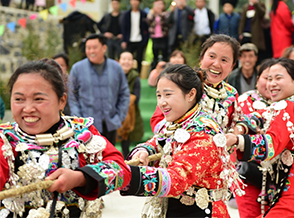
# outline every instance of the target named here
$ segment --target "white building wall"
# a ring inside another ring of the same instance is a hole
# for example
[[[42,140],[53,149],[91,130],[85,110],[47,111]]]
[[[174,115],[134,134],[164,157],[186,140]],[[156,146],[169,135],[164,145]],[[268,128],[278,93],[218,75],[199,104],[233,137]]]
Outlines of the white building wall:
[[[62,0],[62,3],[67,3],[67,10],[68,11],[64,12],[60,9],[59,10],[59,15],[64,17],[65,16],[66,16],[73,11],[79,11],[88,15],[95,21],[99,21],[105,13],[109,12],[110,10],[110,6],[111,0],[98,0],[86,1],[84,4],[82,1],[78,0],[76,2],[76,6],[74,9],[70,4],[70,0]],[[58,0],[55,0],[55,4],[58,5]]]

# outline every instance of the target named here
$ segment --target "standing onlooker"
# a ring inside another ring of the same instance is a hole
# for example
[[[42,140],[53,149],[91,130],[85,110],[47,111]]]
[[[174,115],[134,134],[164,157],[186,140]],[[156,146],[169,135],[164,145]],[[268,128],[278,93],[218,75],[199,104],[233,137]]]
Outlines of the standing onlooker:
[[[122,31],[123,39],[121,45],[122,49],[126,49],[133,54],[138,63],[138,71],[140,74],[141,70],[141,63],[143,59],[143,54],[148,42],[149,37],[148,26],[145,19],[147,15],[144,11],[139,8],[141,1],[142,0],[130,0],[131,9],[125,12],[123,16],[122,23]],[[135,56],[134,53],[135,53],[137,54]]]
[[[46,7],[46,0],[35,0],[34,4],[36,8],[36,11],[40,11],[45,9]]]
[[[122,51],[121,44],[122,40],[121,25],[122,18],[122,14],[120,11],[120,0],[112,0],[111,3],[113,11],[104,15],[100,22],[97,25],[99,29],[104,35],[107,39],[108,57],[112,59],[119,58],[120,55]]]
[[[286,3],[285,4],[286,0],[273,0],[272,9],[270,14],[271,18],[271,34],[272,40],[273,58],[277,58],[281,57],[284,49],[292,45],[293,34],[294,32],[294,27],[292,19],[291,13]]]
[[[2,7],[3,6],[4,6],[8,7],[10,3],[10,0],[1,0]]]
[[[151,71],[149,76],[148,79],[148,85],[152,87],[156,87],[157,81],[157,79],[161,72],[167,67],[171,65],[178,64],[187,64],[187,61],[185,56],[183,52],[179,50],[176,50],[172,52],[169,59],[169,63],[163,62],[165,61],[160,61],[156,66],[156,68]]]
[[[69,103],[72,115],[84,117],[90,116],[94,118],[94,125],[102,135],[106,137],[112,144],[115,144],[116,131],[121,125],[126,116],[129,104],[129,98],[130,94],[125,75],[119,63],[105,56],[105,53],[107,49],[106,41],[106,37],[101,34],[92,34],[86,38],[86,58],[74,64],[70,72],[69,85]]]
[[[249,2],[243,6],[243,10],[241,14],[241,17],[239,25],[239,38],[241,42],[241,45],[245,43],[252,43],[256,45],[259,51],[258,59],[258,63],[262,62],[261,57],[265,55],[264,54],[266,49],[264,33],[262,26],[264,17],[266,10],[265,4],[261,1],[257,0],[249,0]]]
[[[133,55],[129,52],[124,52],[120,55],[119,62],[126,76],[128,83],[131,95],[131,100],[129,108],[127,117],[124,121],[121,127],[117,130],[118,135],[121,139],[122,152],[125,159],[129,153],[130,142],[139,142],[144,134],[144,125],[143,120],[140,113],[139,104],[141,90],[141,86],[139,74],[133,67],[133,60],[134,62]]]
[[[192,8],[186,5],[186,0],[177,0],[173,1],[170,7],[171,12],[167,20],[170,26],[169,33],[168,41],[169,43],[169,55],[173,51],[177,49],[180,49],[182,43],[188,40],[189,35],[190,36],[192,28],[193,28],[193,21],[194,13]]]
[[[233,37],[238,40],[239,38],[238,31],[240,19],[240,17],[239,13],[233,11],[237,3],[237,0],[222,0],[221,2],[223,6],[223,9],[224,13],[221,13],[218,20],[215,22],[214,27],[214,32],[218,34],[225,34],[230,36]]]
[[[215,20],[215,16],[213,12],[209,9],[206,6],[206,0],[195,0],[196,10],[195,8],[194,15],[194,32],[196,35],[196,39],[195,41],[201,40],[201,45],[213,32],[213,27]]]
[[[165,4],[163,0],[155,0],[153,3],[153,7],[150,11],[147,16],[147,22],[149,25],[149,33],[152,39],[152,43],[153,57],[152,69],[154,69],[157,64],[158,60],[159,51],[163,52],[162,53],[162,59],[163,61],[167,61],[168,57],[168,29],[169,31],[168,25],[166,20],[169,13],[165,11]]]
[[[54,60],[59,64],[62,70],[64,81],[67,88],[68,77],[69,62],[69,58],[67,54],[65,53],[60,53],[55,55],[51,58]],[[64,108],[63,112],[65,115],[69,115],[71,114],[70,109],[68,102],[68,100],[67,98],[67,102]],[[66,87],[66,93],[68,90]]]
[[[53,59],[61,66],[63,73],[64,74],[68,74],[69,66],[69,56],[65,53],[60,53],[55,55],[51,58]]]
[[[0,97],[0,123],[3,119],[5,114],[5,105],[3,100],[1,96]]]
[[[250,43],[244,43],[240,48],[240,54],[239,58],[241,65],[241,67],[236,69],[232,71],[228,77],[228,83],[237,89],[238,92],[241,96],[241,94],[250,90],[254,90],[255,88],[256,83],[257,79],[257,74],[256,65],[258,57],[258,50],[256,46],[254,44]]]

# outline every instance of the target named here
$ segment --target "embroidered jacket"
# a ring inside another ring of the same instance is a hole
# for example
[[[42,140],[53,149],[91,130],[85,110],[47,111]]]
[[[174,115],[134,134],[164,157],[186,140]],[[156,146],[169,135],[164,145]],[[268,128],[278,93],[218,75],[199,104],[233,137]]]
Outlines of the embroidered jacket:
[[[180,217],[187,215],[198,217],[229,217],[228,211],[224,202],[228,188],[229,176],[238,176],[228,161],[228,154],[224,148],[225,142],[216,138],[223,139],[224,134],[222,134],[219,126],[212,117],[202,110],[199,113],[192,110],[175,122],[171,126],[169,122],[165,122],[154,137],[145,143],[139,145],[131,152],[131,156],[137,151],[141,149],[146,149],[151,154],[159,152],[163,154],[158,168],[146,166],[131,167],[132,175],[132,179],[128,188],[120,193],[124,195],[157,196],[152,199],[159,200],[156,197],[168,197],[168,207],[166,217],[178,215]],[[158,211],[151,202],[151,209],[144,208],[143,211],[147,212]],[[157,214],[149,217],[165,217]],[[153,164],[158,167],[158,162]],[[218,196],[214,199],[212,195]],[[192,207],[186,207],[188,206],[195,205]]]
[[[213,88],[207,84],[207,88],[205,88],[200,104],[203,109],[209,114],[213,116],[221,127],[224,133],[225,133],[238,122],[244,123],[251,131],[255,131],[256,125],[252,123],[251,119],[241,113],[241,109],[238,105],[237,101],[238,97],[238,93],[236,89],[227,83],[223,81],[215,88]],[[158,106],[150,120],[151,128],[155,133],[161,125],[159,122],[161,121],[164,122],[164,116]],[[208,88],[214,90],[217,92],[222,89],[222,95],[213,96],[209,93]]]
[[[37,182],[42,180],[57,169],[61,160],[61,167],[82,171],[87,179],[87,185],[82,188],[80,187],[58,195],[57,207],[56,212],[71,217],[77,214],[71,214],[70,206],[75,206],[82,211],[81,217],[89,217],[92,215],[99,217],[100,213],[98,197],[122,188],[128,184],[130,180],[130,172],[122,157],[121,153],[97,131],[93,125],[93,118],[62,117],[63,121],[58,131],[67,126],[66,130],[73,130],[69,137],[53,143],[53,146],[43,145],[39,145],[38,140],[35,136],[28,135],[21,131],[16,123],[8,123],[0,125],[0,143],[1,147],[0,158],[0,189],[4,188],[9,189]],[[0,210],[0,217],[6,217],[10,211],[14,211],[20,215],[24,212],[23,208],[39,208],[47,205],[47,212],[50,211],[50,206],[53,198],[52,194],[46,190],[41,191],[37,191],[7,199],[1,200],[6,209]],[[13,207],[13,201],[16,206],[16,208]]]
[[[252,90],[242,94],[238,99],[238,103],[242,110],[244,114],[249,114],[256,111],[262,110],[269,106],[272,103],[271,100],[268,100],[263,97],[258,91],[259,90]]]
[[[278,183],[266,189],[269,203],[277,204],[277,198],[275,198],[281,194],[282,202],[294,202],[294,186],[293,188],[294,179],[293,175],[294,171],[293,163],[294,141],[294,100],[293,96],[285,100],[274,103],[265,109],[258,112],[264,123],[264,130],[266,130],[265,134],[247,135],[243,135],[245,143],[244,152],[237,151],[238,159],[245,161],[253,161],[260,162],[265,172],[270,172],[271,177],[266,180],[275,181],[279,181]],[[272,164],[277,163],[277,159],[281,167],[277,167],[278,171],[284,171],[277,174],[276,169]],[[294,216],[294,211],[283,214],[283,216]],[[281,178],[282,173],[286,175],[285,179]],[[274,213],[272,217],[273,217],[279,213]]]

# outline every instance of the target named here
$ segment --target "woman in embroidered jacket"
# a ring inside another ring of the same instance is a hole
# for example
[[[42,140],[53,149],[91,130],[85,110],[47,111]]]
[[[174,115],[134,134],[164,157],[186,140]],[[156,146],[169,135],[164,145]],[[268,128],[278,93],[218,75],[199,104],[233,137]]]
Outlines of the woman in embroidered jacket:
[[[203,110],[198,103],[203,94],[202,74],[185,65],[176,64],[167,68],[160,74],[157,86],[157,99],[159,107],[165,115],[165,122],[154,137],[145,143],[139,144],[131,153],[129,157],[133,159],[139,158],[143,166],[131,166],[132,178],[130,184],[125,190],[121,191],[121,195],[156,196],[147,200],[143,208],[142,217],[158,218],[169,217],[229,217],[229,215],[224,201],[227,197],[228,186],[231,181],[239,194],[243,192],[234,185],[237,185],[238,175],[234,169],[224,145],[225,141],[224,135],[215,120]],[[147,156],[159,152],[163,154],[159,163],[155,163],[154,167],[149,167]]]
[[[202,50],[200,55],[201,61],[201,68],[206,71],[206,79],[204,85],[204,92],[200,103],[203,108],[208,111],[209,115],[211,113],[226,134],[229,129],[233,128],[238,132],[242,133],[251,131],[255,132],[255,128],[251,123],[246,116],[240,116],[241,109],[237,105],[238,94],[236,89],[223,81],[232,70],[238,59],[239,49],[239,44],[237,40],[224,34],[217,34],[209,37],[202,46]],[[161,127],[160,121],[164,122],[164,116],[158,107],[157,107],[150,121],[153,132],[156,132],[156,128]],[[235,127],[237,121],[237,128]]]
[[[62,69],[41,61],[36,62],[29,62],[19,67],[11,77],[9,82],[11,94],[11,108],[15,122],[0,125],[0,144],[1,148],[0,157],[0,190],[13,188],[41,181],[46,178],[48,180],[56,180],[48,190],[37,191],[7,199],[1,200],[4,206],[0,212],[0,217],[14,216],[12,213],[21,217],[34,217],[38,216],[53,217],[97,217],[101,215],[99,197],[126,186],[130,180],[130,170],[125,164],[121,153],[101,135],[94,127],[92,118],[62,117],[60,113],[66,103],[65,87],[62,77]]]
[[[272,103],[270,93],[267,88],[267,79],[269,71],[269,67],[274,63],[274,59],[265,59],[261,64],[258,71],[257,79],[256,90],[252,90],[244,93],[238,98],[238,103],[242,110],[243,114],[248,114],[262,110],[269,106]],[[261,205],[256,201],[261,191],[260,187],[255,186],[248,181],[246,181],[246,186],[244,190],[246,194],[240,197],[236,195],[236,200],[238,207],[238,211],[241,218],[246,217],[256,217],[261,214]],[[238,163],[237,169],[242,167],[242,165],[247,164],[242,161]],[[257,165],[250,165],[254,167],[257,167]]]
[[[227,146],[237,145],[237,149],[238,159],[245,161],[256,161],[261,163],[263,175],[261,196],[259,200],[262,204],[267,203],[270,207],[269,211],[264,211],[267,217],[278,217],[282,215],[284,217],[294,217],[294,209],[290,202],[294,202],[294,176],[293,158],[292,154],[294,150],[294,100],[294,61],[286,58],[282,58],[274,61],[273,65],[269,69],[267,88],[270,92],[271,98],[274,103],[265,109],[258,112],[263,123],[265,134],[249,135],[241,135],[227,134]]]

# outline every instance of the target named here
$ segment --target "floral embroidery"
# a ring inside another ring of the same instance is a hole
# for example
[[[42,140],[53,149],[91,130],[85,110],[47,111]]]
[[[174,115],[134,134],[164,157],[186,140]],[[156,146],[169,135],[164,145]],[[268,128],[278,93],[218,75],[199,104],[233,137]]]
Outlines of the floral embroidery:
[[[260,161],[265,159],[266,155],[266,150],[264,146],[265,145],[265,141],[263,137],[263,135],[252,135],[248,136],[251,138],[252,145],[253,155],[250,160]]]
[[[89,127],[94,123],[94,119],[92,117],[84,118],[79,118],[73,117],[72,122],[74,123],[72,124],[77,124],[82,125],[88,127]],[[71,118],[70,116],[69,118]]]
[[[0,129],[1,137],[4,142],[2,149],[4,157],[8,163],[9,169],[9,179],[5,186],[7,189],[12,188],[17,185],[25,185],[32,182],[42,180],[56,170],[58,165],[58,151],[52,146],[53,150],[46,145],[42,146],[37,144],[35,137],[26,134],[20,131],[18,131],[16,123],[8,124],[0,125]],[[93,137],[92,134],[84,125],[89,125],[93,122],[93,118],[80,119],[76,119],[72,117],[63,117],[64,121],[63,126],[67,125],[74,129],[75,135],[65,139],[61,145],[60,141],[58,145],[62,150],[62,166],[73,170],[79,167],[79,157],[78,155],[80,147],[84,142],[87,146]],[[53,195],[46,190],[26,194],[21,197],[13,198],[9,200],[6,199],[2,201],[7,208],[17,213],[21,212],[24,206],[33,207],[31,206],[39,207],[49,203],[53,196]],[[64,193],[58,195],[58,199],[63,201],[67,205],[75,205],[79,206],[79,201],[80,197],[74,191],[70,190]],[[14,147],[20,158],[24,163],[18,167],[18,171],[14,174],[14,166],[15,156],[13,152]],[[117,176],[121,178],[114,181],[114,186],[122,186],[123,180],[123,175],[120,171]],[[98,152],[96,162],[100,161],[98,157],[103,152],[95,150]],[[120,169],[119,165],[113,164],[113,168],[117,171],[116,167]],[[90,154],[83,152],[85,158],[89,157]],[[13,202],[17,206],[13,208],[10,207]],[[86,207],[82,208],[80,207],[80,209],[86,212]],[[83,131],[88,133],[82,136]],[[105,171],[105,175],[111,173]],[[88,205],[88,201],[82,200]],[[113,181],[107,181],[110,183]]]
[[[291,185],[291,183],[289,177],[293,177],[294,174],[290,172],[286,181],[285,187],[284,187],[283,191],[288,191]]]
[[[117,163],[113,161],[109,160],[108,161],[104,161],[96,164],[94,165],[88,165],[88,167],[92,168],[92,169],[105,179],[106,190],[105,193],[107,194],[112,192],[118,188],[119,190],[121,186],[122,188],[123,180],[123,171]]]
[[[82,143],[86,143],[91,139],[92,135],[92,133],[86,128],[82,129],[81,131],[77,131],[77,134],[75,135],[75,139],[81,141]]]

